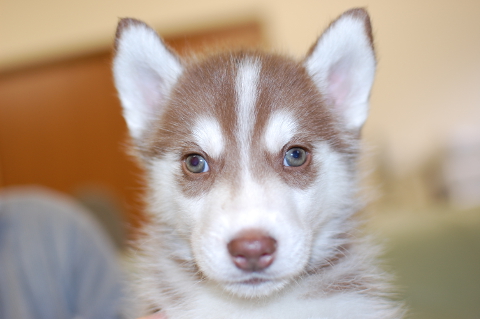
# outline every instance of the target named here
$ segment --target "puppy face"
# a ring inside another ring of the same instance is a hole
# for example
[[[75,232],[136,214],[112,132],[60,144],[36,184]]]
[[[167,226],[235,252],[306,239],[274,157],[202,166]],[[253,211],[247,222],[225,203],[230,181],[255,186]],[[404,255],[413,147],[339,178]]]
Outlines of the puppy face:
[[[369,33],[368,16],[363,11],[344,14],[325,33],[302,64],[276,55],[250,52],[218,54],[204,60],[188,63],[181,61],[164,46],[151,29],[138,21],[124,20],[117,34],[117,55],[115,63],[115,77],[131,134],[148,171],[151,189],[150,211],[159,231],[171,233],[172,244],[168,253],[174,258],[194,264],[207,280],[238,296],[255,297],[268,295],[280,289],[303,273],[328,259],[338,246],[338,239],[345,231],[345,221],[353,211],[351,205],[354,192],[354,163],[358,132],[365,119],[375,63]],[[352,27],[359,39],[349,40]]]
[[[323,105],[321,97],[302,65],[274,56],[261,56],[253,54],[219,56],[189,68],[183,74],[155,131],[149,139],[150,143],[147,148],[151,164],[150,176],[154,184],[153,193],[157,203],[170,203],[172,207],[159,210],[158,214],[165,215],[186,238],[195,261],[206,276],[222,283],[227,290],[244,295],[265,294],[280,287],[302,272],[311,257],[312,241],[342,208],[346,198],[350,197],[348,169],[348,157],[352,147],[335,128],[335,120]],[[244,232],[256,231],[275,240],[275,250],[272,265],[260,271],[246,271],[236,266],[228,249],[228,244]],[[192,155],[204,160],[203,168],[191,170]],[[301,153],[299,162],[288,159],[292,151]],[[331,229],[331,236],[337,235],[339,230]],[[329,242],[320,244],[328,248]]]

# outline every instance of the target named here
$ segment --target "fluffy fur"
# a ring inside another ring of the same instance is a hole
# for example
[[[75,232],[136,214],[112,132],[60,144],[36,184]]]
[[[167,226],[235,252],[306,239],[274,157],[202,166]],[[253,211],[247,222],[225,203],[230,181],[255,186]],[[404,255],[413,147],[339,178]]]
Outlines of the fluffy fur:
[[[402,310],[386,298],[386,280],[375,265],[375,249],[355,236],[355,214],[363,204],[357,199],[356,161],[358,154],[360,130],[368,114],[368,101],[376,66],[369,16],[364,9],[354,9],[345,13],[331,24],[302,61],[298,62],[279,55],[248,51],[220,53],[201,59],[185,62],[167,48],[153,30],[143,23],[133,19],[121,19],[117,32],[114,76],[136,153],[146,168],[149,183],[148,210],[151,220],[138,244],[142,251],[137,254],[141,270],[138,282],[141,299],[150,311],[161,310],[169,319],[220,318],[277,318],[330,318],[401,318]],[[236,239],[252,231],[275,243],[272,263],[260,269],[244,269],[236,264],[228,247]],[[306,160],[299,166],[289,165],[285,154],[296,147],[306,151]],[[206,163],[202,172],[192,172],[187,165],[190,155],[202,156]]]

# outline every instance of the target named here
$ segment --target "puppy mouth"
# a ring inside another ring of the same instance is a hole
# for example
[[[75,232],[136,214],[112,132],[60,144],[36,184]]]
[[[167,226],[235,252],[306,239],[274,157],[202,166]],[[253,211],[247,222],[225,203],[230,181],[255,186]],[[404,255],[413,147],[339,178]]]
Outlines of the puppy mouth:
[[[259,285],[270,281],[270,280],[259,278],[252,278],[247,280],[239,282],[240,284],[247,285]]]
[[[287,280],[268,279],[255,277],[249,279],[232,282],[229,283],[224,286],[225,289],[230,292],[241,297],[249,298],[264,297],[270,295],[272,292],[281,290],[288,282]]]
[[[253,286],[251,287],[260,286],[264,284],[273,283],[277,282],[277,278],[269,276],[264,273],[251,273],[249,275],[230,282],[230,284],[246,286]]]

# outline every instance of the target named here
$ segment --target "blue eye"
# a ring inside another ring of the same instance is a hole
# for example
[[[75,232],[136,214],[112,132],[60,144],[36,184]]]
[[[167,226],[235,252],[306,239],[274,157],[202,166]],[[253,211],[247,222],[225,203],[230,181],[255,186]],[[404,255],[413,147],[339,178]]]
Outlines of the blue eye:
[[[185,159],[185,163],[186,167],[190,172],[195,173],[201,173],[206,172],[210,169],[207,162],[202,156],[195,154],[194,155],[190,155]]]
[[[297,167],[302,165],[306,162],[307,158],[307,153],[304,149],[296,147],[290,149],[285,153],[284,162],[283,161],[284,166],[288,166]]]

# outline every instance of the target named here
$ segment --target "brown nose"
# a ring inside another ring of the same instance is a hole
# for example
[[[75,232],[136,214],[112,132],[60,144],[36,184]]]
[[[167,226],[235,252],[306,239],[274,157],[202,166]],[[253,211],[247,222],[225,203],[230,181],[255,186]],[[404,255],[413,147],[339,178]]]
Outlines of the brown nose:
[[[242,232],[241,235],[229,242],[228,249],[234,263],[238,268],[247,271],[259,271],[264,269],[271,265],[274,259],[274,255],[276,248],[276,240],[269,236],[267,236],[263,233],[259,231],[255,231]]]

